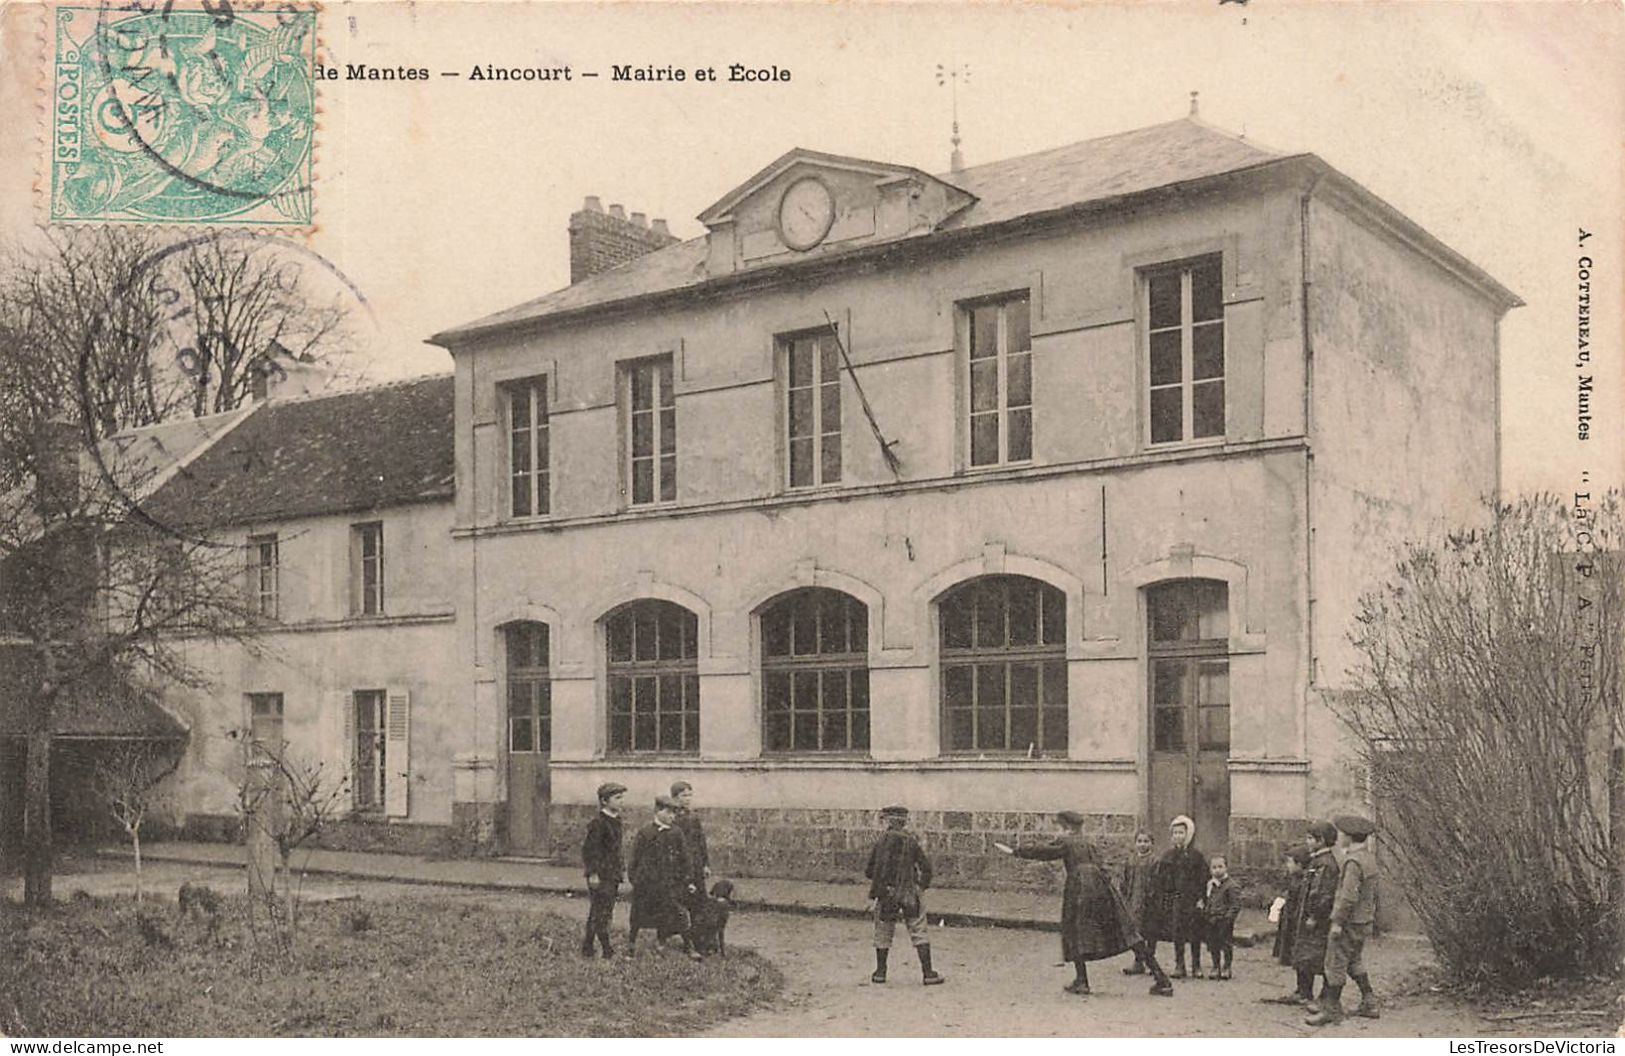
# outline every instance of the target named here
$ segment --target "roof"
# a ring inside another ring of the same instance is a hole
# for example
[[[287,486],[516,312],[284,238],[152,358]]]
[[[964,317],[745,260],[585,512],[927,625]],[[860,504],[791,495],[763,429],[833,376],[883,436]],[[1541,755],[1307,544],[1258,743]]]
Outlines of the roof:
[[[86,674],[74,687],[59,694],[53,708],[52,732],[58,736],[101,739],[179,739],[188,736],[184,725],[158,704],[152,695],[136,687],[113,670],[103,668]],[[38,687],[34,656],[26,645],[0,644],[0,737],[25,735],[33,730],[34,695]]]
[[[1522,303],[1514,294],[1375,196],[1310,154],[1285,154],[1262,147],[1189,117],[936,176],[977,199],[948,219],[929,238],[909,237],[915,243],[950,234],[984,230],[1064,209],[1103,205],[1130,197],[1289,162],[1305,162],[1322,174],[1333,174],[1349,198],[1379,214],[1386,225],[1507,308]],[[707,246],[704,236],[660,249],[551,293],[431,336],[430,343],[450,347],[479,336],[564,315],[572,315],[642,297],[685,291],[796,267],[801,261],[781,262],[713,278],[706,273]],[[745,182],[748,190],[795,158],[831,157],[808,151],[792,151]],[[729,209],[738,197],[736,190],[708,209],[706,216]],[[873,242],[843,253],[816,258],[825,263],[875,248]],[[877,164],[844,159],[855,164]]]
[[[1245,168],[1283,156],[1188,118],[933,177],[979,199],[947,221],[939,230],[967,230],[1071,205],[1078,205]],[[477,333],[641,295],[701,285],[706,281],[706,239],[702,236],[656,251],[546,295],[431,337],[436,344],[452,343]],[[750,189],[791,161],[835,157],[794,149],[745,182],[741,189]],[[706,215],[730,208],[739,195],[736,190],[708,209]],[[844,159],[854,164],[877,165],[881,163]],[[890,166],[908,172],[907,166]]]
[[[196,457],[253,410],[252,405],[204,417],[179,419],[125,431],[98,442],[94,458],[88,452],[82,456],[83,470],[91,475],[105,469],[125,493],[136,499],[149,495],[174,475],[177,470]]]
[[[1189,117],[1179,120],[968,168],[944,178],[979,198],[973,206],[949,220],[942,229],[957,229],[995,223],[1068,206],[1098,201],[1245,169],[1286,156],[1260,147]]]
[[[158,521],[213,526],[266,522],[451,499],[454,481],[453,377],[437,375],[335,394],[262,403],[229,433],[178,471],[143,506]]]

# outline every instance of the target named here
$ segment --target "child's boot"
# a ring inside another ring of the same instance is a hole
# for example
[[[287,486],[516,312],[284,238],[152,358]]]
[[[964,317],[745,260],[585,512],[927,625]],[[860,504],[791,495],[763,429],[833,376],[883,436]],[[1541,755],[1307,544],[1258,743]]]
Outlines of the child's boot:
[[[1085,960],[1080,959],[1073,962],[1075,969],[1075,979],[1064,988],[1066,992],[1079,995],[1087,995],[1091,993]]]
[[[1368,974],[1362,973],[1352,977],[1360,991],[1360,1003],[1354,1011],[1354,1015],[1373,1019],[1380,1018],[1380,1008],[1371,986]]]
[[[1305,1018],[1306,1025],[1318,1027],[1339,1024],[1345,1016],[1341,1004],[1342,985],[1335,986],[1328,984],[1320,997],[1318,1010]]]
[[[871,977],[872,983],[883,984],[887,979],[887,966],[889,950],[884,948],[875,948],[876,968]]]
[[[1147,948],[1143,955],[1146,966],[1153,976],[1154,982],[1149,992],[1155,996],[1173,996],[1173,987],[1168,975],[1163,970],[1151,949]]]
[[[916,949],[920,961],[922,972],[922,983],[927,986],[943,984],[946,978],[934,971],[932,965],[930,943],[920,944]]]

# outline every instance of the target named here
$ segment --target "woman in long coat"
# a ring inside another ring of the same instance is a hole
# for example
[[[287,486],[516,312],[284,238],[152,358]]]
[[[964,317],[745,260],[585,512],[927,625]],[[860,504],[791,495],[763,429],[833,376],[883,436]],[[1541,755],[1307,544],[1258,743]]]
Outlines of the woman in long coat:
[[[1200,977],[1200,953],[1204,923],[1201,907],[1209,874],[1206,856],[1194,846],[1195,824],[1189,817],[1182,815],[1173,819],[1170,825],[1171,847],[1162,854],[1157,863],[1152,895],[1147,908],[1147,932],[1154,951],[1156,941],[1167,940],[1174,942],[1175,967],[1173,978],[1186,977],[1185,957],[1186,946],[1190,946],[1193,972]]]
[[[1063,959],[1075,965],[1075,980],[1064,989],[1081,996],[1090,992],[1086,962],[1111,957],[1131,949],[1141,956],[1156,980],[1151,992],[1160,996],[1172,995],[1171,983],[1143,941],[1122,898],[1111,881],[1093,845],[1082,835],[1083,816],[1073,811],[1062,811],[1056,816],[1061,830],[1057,838],[1047,843],[1016,848],[995,844],[1000,850],[1028,860],[1060,861],[1065,869],[1060,928]]]

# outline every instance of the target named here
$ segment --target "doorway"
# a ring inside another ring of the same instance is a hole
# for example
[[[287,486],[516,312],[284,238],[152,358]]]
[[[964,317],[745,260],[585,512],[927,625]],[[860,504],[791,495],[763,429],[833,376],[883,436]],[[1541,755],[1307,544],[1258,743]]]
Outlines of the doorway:
[[[1227,847],[1230,800],[1228,769],[1230,730],[1228,587],[1221,581],[1190,579],[1163,583],[1147,588],[1148,677],[1150,717],[1149,802],[1153,829],[1184,813],[1196,821],[1198,846],[1212,853]]]
[[[549,851],[548,815],[551,797],[550,782],[551,714],[549,629],[544,623],[522,622],[504,627],[508,732],[508,850],[522,856],[545,856]]]

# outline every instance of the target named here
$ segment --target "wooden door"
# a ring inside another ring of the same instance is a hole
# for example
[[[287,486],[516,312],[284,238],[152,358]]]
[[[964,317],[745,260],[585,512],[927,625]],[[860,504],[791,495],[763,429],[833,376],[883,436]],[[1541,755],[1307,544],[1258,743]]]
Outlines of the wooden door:
[[[548,807],[550,800],[550,773],[547,753],[510,751],[508,770],[509,835],[508,844],[510,853],[525,856],[544,856],[548,850]]]
[[[1226,584],[1211,581],[1189,580],[1159,585],[1148,590],[1149,792],[1152,827],[1159,829],[1175,816],[1185,813],[1197,823],[1197,846],[1214,853],[1227,847],[1230,800],[1228,773],[1230,714]]]
[[[544,856],[549,853],[549,833],[551,718],[548,627],[538,623],[516,623],[505,628],[504,642],[507,673],[508,753],[508,850],[519,855]]]

